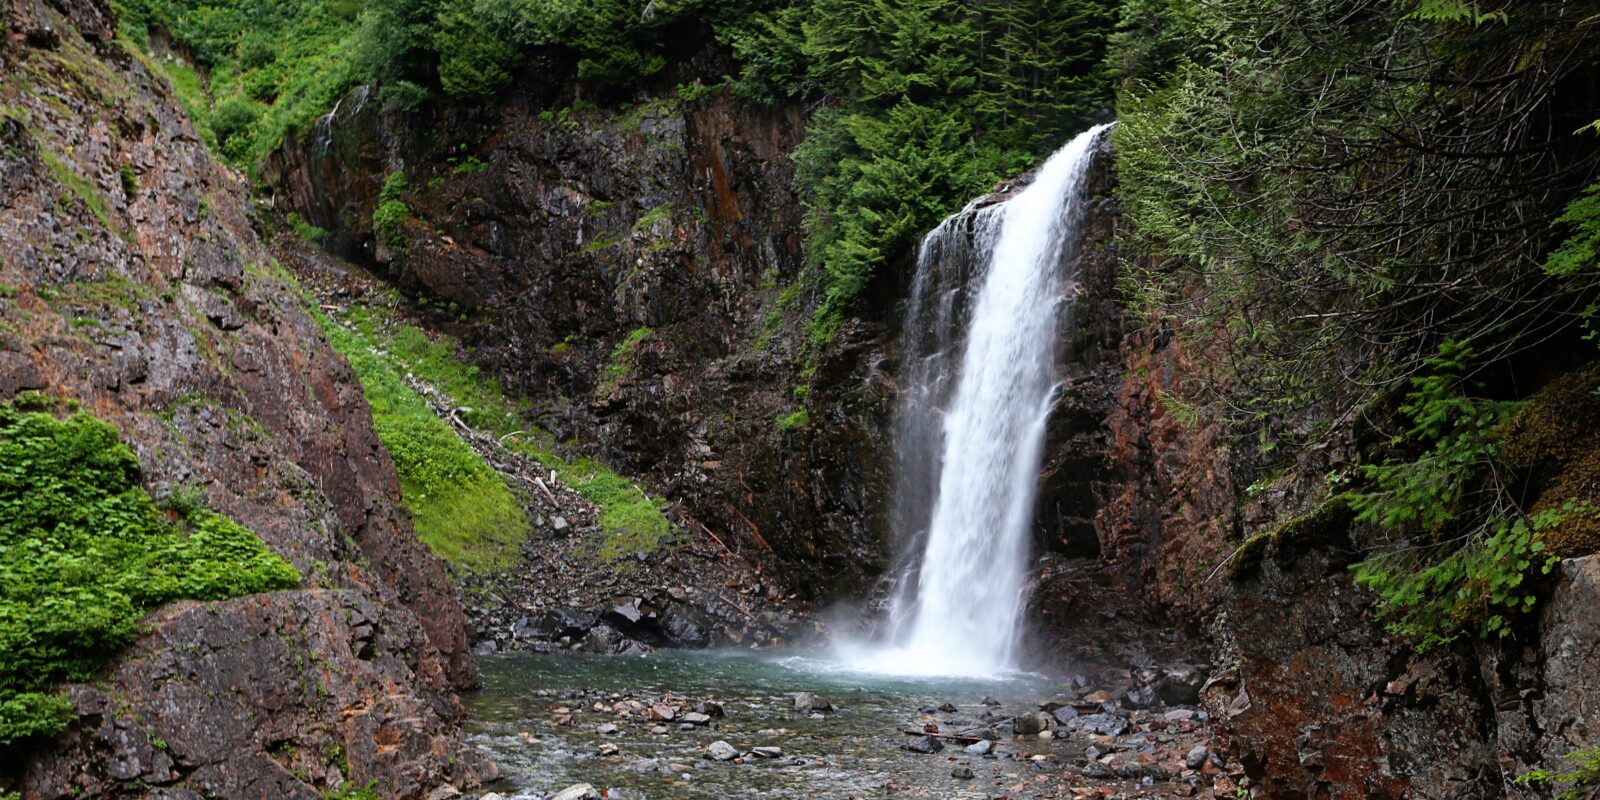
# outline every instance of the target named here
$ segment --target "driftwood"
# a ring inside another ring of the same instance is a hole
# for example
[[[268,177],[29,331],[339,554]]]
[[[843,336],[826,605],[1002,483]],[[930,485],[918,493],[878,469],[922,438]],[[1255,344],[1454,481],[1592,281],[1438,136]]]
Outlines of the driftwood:
[[[909,736],[925,736],[952,741],[968,745],[983,741],[985,737],[976,736],[965,734],[955,734],[933,733],[922,731],[905,729],[901,732]]]

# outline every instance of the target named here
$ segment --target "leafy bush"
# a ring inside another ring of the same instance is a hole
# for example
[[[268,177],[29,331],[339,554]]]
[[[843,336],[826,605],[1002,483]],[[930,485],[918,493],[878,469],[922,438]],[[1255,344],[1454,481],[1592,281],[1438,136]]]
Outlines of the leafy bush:
[[[393,250],[400,251],[406,247],[405,227],[411,218],[411,211],[403,197],[410,187],[404,172],[395,172],[388,175],[381,190],[377,207],[374,209],[372,221],[373,229],[379,241]]]
[[[1600,748],[1572,752],[1560,757],[1569,767],[1555,771],[1541,769],[1532,771],[1517,778],[1514,782],[1520,785],[1545,786],[1558,783],[1566,788],[1555,800],[1593,800],[1600,787]]]
[[[111,426],[82,413],[63,419],[0,405],[0,636],[0,746],[57,731],[70,718],[70,704],[51,692],[59,682],[89,680],[139,633],[139,618],[149,609],[177,599],[215,600],[296,586],[300,577],[289,564],[269,551],[253,533],[225,517],[184,501],[163,509],[139,485],[138,461]]]
[[[315,244],[325,241],[330,234],[327,230],[308,222],[295,212],[289,212],[286,219],[287,223],[294,234],[302,240]]]
[[[1530,585],[1535,575],[1548,574],[1559,559],[1546,554],[1545,536],[1573,516],[1590,513],[1586,503],[1575,503],[1525,517],[1508,498],[1498,476],[1505,472],[1498,436],[1504,422],[1520,404],[1470,397],[1466,376],[1475,355],[1470,347],[1448,340],[1427,364],[1427,372],[1411,379],[1412,389],[1401,409],[1412,425],[1391,444],[1396,449],[1421,451],[1413,458],[1391,457],[1381,464],[1364,466],[1363,473],[1372,488],[1349,495],[1358,519],[1400,533],[1396,546],[1353,566],[1358,584],[1378,593],[1377,609],[1393,633],[1416,638],[1424,651],[1469,633],[1488,638],[1508,635],[1512,616],[1531,610],[1537,600]]]

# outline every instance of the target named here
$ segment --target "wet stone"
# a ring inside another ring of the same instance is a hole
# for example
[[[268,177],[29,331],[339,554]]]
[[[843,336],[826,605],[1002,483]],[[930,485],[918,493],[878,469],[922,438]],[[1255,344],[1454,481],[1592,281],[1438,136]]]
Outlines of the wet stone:
[[[739,751],[727,742],[719,740],[708,746],[705,752],[707,758],[718,761],[730,761],[736,758],[740,755]]]
[[[905,744],[901,745],[901,749],[920,754],[934,754],[942,751],[944,747],[938,738],[931,736],[918,736]]]

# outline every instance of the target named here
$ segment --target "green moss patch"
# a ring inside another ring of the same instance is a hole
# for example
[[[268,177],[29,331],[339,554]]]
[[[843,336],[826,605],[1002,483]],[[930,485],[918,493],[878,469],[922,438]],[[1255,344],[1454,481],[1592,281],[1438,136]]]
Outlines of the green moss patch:
[[[405,504],[412,514],[417,533],[436,555],[468,570],[487,571],[511,567],[531,528],[521,505],[504,480],[443,421],[437,417],[428,403],[408,386],[402,376],[409,365],[369,335],[370,326],[343,327],[313,308],[333,346],[348,359],[357,374],[372,410],[375,430],[394,462]]]
[[[468,364],[455,342],[398,321],[386,307],[354,306],[345,315],[354,332],[372,346],[380,347],[393,368],[409,372],[443,392],[460,410],[463,420],[473,427],[496,435],[504,446],[538,462],[589,501],[598,505],[601,536],[592,549],[598,559],[611,563],[637,552],[654,553],[673,528],[662,512],[662,501],[600,462],[591,459],[563,457],[551,435],[525,422],[526,406],[509,398],[498,380],[483,374],[478,367]],[[648,327],[635,330],[619,344],[614,353],[630,358],[635,348],[652,332]]]
[[[60,730],[70,717],[70,703],[54,691],[59,682],[90,680],[140,633],[139,618],[158,605],[180,599],[214,600],[298,586],[299,574],[285,561],[271,552],[252,531],[183,497],[158,503],[141,486],[138,460],[112,426],[80,412],[65,418],[0,404],[0,747]]]
[[[1283,523],[1272,530],[1250,538],[1237,551],[1229,568],[1229,577],[1235,581],[1241,581],[1256,573],[1266,557],[1271,556],[1280,563],[1292,560],[1318,546],[1345,541],[1356,514],[1349,493],[1341,493],[1328,498],[1323,504],[1311,512]]]

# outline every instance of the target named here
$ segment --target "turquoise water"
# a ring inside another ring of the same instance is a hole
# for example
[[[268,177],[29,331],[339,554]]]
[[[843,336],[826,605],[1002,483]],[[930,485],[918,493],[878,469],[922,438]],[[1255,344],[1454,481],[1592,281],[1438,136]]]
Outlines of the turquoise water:
[[[487,657],[478,662],[485,688],[467,697],[472,741],[493,756],[507,777],[492,789],[513,797],[540,797],[579,782],[607,788],[610,798],[716,798],[985,797],[1021,782],[1042,782],[1060,774],[1061,762],[1081,756],[1067,741],[1001,740],[1002,758],[973,758],[955,743],[934,756],[905,752],[899,746],[913,739],[901,731],[938,723],[945,732],[982,725],[986,711],[1001,719],[1034,708],[1055,694],[1059,683],[1039,676],[1019,675],[993,680],[882,677],[854,672],[824,657],[791,653],[694,653],[678,651],[639,657],[522,654]],[[716,727],[651,733],[653,722],[615,717],[609,707],[630,697],[648,704],[669,693],[693,702],[714,699],[726,710]],[[706,760],[705,747],[720,739],[747,753],[754,747],[779,746],[782,757],[738,764]],[[793,692],[813,692],[829,700],[836,709],[817,720],[793,711]],[[963,780],[951,776],[953,768],[966,765],[977,777]],[[575,712],[571,726],[556,724],[562,708]],[[618,726],[618,734],[601,736],[595,729],[606,722]],[[600,755],[601,744],[616,745],[617,755]],[[981,703],[987,696],[1003,704],[992,709]],[[942,704],[954,705],[955,712],[936,710]],[[1038,753],[1048,757],[1044,762],[1028,760]]]

